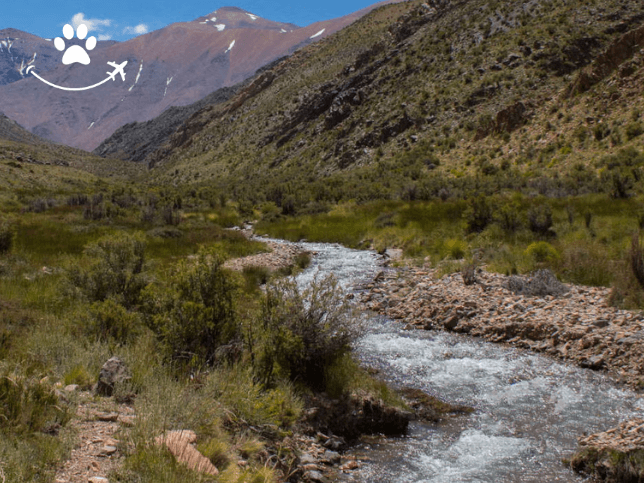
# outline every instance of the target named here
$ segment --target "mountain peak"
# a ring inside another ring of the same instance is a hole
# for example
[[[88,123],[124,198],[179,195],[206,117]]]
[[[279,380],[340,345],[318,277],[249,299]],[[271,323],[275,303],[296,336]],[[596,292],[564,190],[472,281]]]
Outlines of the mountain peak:
[[[265,30],[282,30],[291,31],[300,27],[289,23],[275,22],[261,17],[238,7],[230,6],[226,7],[222,7],[214,11],[207,15],[197,18],[194,22],[204,25],[211,26],[219,31],[223,31],[227,29],[232,29],[247,28]]]

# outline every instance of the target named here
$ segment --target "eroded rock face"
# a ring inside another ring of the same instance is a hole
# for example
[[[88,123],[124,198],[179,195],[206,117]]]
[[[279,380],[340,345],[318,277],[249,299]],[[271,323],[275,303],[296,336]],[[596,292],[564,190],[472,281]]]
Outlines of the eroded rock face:
[[[607,48],[606,51],[597,57],[589,71],[582,71],[570,89],[570,95],[573,96],[576,94],[585,92],[593,86],[608,76],[623,63],[630,58],[644,46],[644,25],[626,33]]]
[[[96,388],[96,393],[102,396],[111,396],[113,393],[116,385],[127,381],[131,379],[129,370],[123,361],[117,357],[112,357],[103,365],[100,371],[98,381]]]

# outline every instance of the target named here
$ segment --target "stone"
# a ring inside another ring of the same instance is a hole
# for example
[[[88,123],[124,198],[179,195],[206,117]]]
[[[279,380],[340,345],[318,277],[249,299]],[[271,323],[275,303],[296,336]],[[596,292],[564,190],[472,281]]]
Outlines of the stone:
[[[313,471],[309,471],[304,474],[305,479],[311,482],[316,483],[327,483],[329,480],[320,472],[315,470]]]
[[[115,386],[130,380],[131,378],[128,367],[117,357],[112,357],[103,365],[100,371],[98,381],[96,388],[96,394],[103,396],[112,396]]]
[[[93,476],[88,479],[88,483],[109,483],[109,481],[107,478],[98,476]]]
[[[301,457],[300,458],[300,463],[303,465],[312,464],[316,464],[318,460],[311,455],[307,453],[303,453]]]
[[[110,412],[112,413],[105,413],[97,415],[97,419],[100,421],[107,422],[116,422],[119,416],[119,414],[115,412]]]
[[[103,456],[110,456],[116,453],[117,449],[115,446],[107,445],[106,445],[101,448],[101,450],[100,454]]]
[[[73,392],[78,390],[79,386],[76,384],[72,384],[65,386],[64,391],[69,392]]]
[[[196,435],[194,431],[188,430],[175,430],[167,433],[163,436],[157,437],[155,441],[159,445],[164,444],[179,462],[183,463],[191,469],[200,472],[216,476],[220,473],[208,458],[207,458],[194,447],[192,445],[196,440]]]
[[[325,450],[323,462],[333,465],[339,464],[341,461],[341,457],[339,453],[334,451],[328,450],[326,452]]]

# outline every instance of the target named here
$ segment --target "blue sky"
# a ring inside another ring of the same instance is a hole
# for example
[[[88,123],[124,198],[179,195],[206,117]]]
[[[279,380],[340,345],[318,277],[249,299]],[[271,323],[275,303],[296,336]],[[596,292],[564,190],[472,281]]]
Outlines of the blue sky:
[[[90,29],[90,33],[103,40],[108,38],[121,41],[165,26],[174,22],[189,21],[225,6],[236,6],[267,19],[305,26],[320,20],[325,20],[345,15],[373,4],[379,0],[337,0],[313,2],[303,2],[299,0],[280,0],[276,1],[250,0],[226,0],[222,3],[202,0],[192,0],[187,2],[163,0],[114,0],[103,2],[71,1],[66,0],[48,1],[36,1],[25,0],[3,2],[0,14],[0,29],[15,28],[46,38],[53,38],[61,35],[62,26],[66,23],[85,23]]]

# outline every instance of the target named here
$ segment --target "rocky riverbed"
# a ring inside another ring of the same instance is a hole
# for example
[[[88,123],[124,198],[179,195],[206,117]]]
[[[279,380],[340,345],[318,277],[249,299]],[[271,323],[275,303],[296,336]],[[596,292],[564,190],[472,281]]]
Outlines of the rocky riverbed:
[[[644,384],[644,318],[641,313],[617,309],[608,305],[609,289],[571,285],[561,288],[559,295],[533,296],[518,295],[511,290],[513,283],[509,277],[481,270],[475,274],[476,282],[466,285],[462,273],[454,273],[438,278],[435,268],[397,268],[380,273],[373,282],[368,284],[360,300],[363,308],[375,311],[402,323],[406,329],[435,329],[473,335],[492,342],[503,343],[540,352],[588,368],[608,371],[613,377],[637,390]],[[571,461],[574,469],[608,481],[644,481],[644,420],[632,419],[617,426],[579,439],[581,449]]]
[[[644,314],[608,307],[609,288],[570,285],[565,293],[559,296],[548,295],[544,297],[517,295],[508,289],[509,277],[484,271],[477,273],[477,282],[466,286],[460,273],[453,273],[438,279],[436,270],[424,268],[408,268],[379,274],[362,297],[363,307],[401,321],[408,329],[440,329],[477,336],[493,342],[501,342],[547,354],[588,368],[608,370],[619,380],[637,388],[644,384]]]

